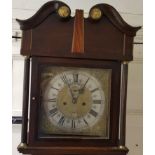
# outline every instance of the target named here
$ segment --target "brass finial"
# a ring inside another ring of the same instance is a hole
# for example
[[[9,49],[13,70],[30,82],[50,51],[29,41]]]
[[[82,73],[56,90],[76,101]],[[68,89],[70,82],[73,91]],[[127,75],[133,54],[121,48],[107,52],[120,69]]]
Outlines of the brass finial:
[[[92,9],[91,9],[90,13],[90,17],[94,20],[99,20],[102,16],[102,11],[98,8],[97,7]]]
[[[126,146],[120,145],[119,148],[120,149],[128,152],[128,148]]]
[[[66,18],[70,16],[70,9],[66,6],[62,6],[58,8],[58,12],[57,10],[59,16],[63,18]]]
[[[27,148],[27,144],[25,143],[20,143],[18,146],[18,148]]]
[[[130,63],[128,62],[130,61],[124,61],[121,63],[126,64]]]

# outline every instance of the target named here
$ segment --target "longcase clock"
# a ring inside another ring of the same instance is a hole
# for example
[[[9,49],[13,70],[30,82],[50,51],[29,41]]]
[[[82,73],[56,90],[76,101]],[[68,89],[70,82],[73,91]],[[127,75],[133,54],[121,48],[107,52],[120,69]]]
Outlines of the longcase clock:
[[[84,10],[76,10],[74,18],[71,15],[71,9],[65,3],[58,1],[50,1],[43,5],[34,16],[26,20],[18,20],[22,33],[21,55],[26,56],[25,61],[25,66],[23,102],[23,106],[21,142],[18,147],[18,151],[24,154],[41,155],[126,155],[128,150],[125,144],[125,128],[126,106],[127,74],[128,62],[133,60],[133,39],[140,27],[133,27],[127,24],[113,7],[107,4],[98,4],[92,7],[87,18],[84,18]]]

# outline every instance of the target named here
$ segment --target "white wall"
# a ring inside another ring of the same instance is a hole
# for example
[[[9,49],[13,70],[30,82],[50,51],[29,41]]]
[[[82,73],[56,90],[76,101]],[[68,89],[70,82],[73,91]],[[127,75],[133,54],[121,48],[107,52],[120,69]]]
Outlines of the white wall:
[[[129,155],[142,155],[142,144],[143,112],[142,107],[143,109],[142,92],[142,84],[143,78],[142,80],[143,70],[143,49],[142,44],[134,44],[134,61],[129,64],[128,84],[127,107],[127,124],[126,128],[127,132],[126,139],[126,144],[130,150]],[[71,8],[73,15],[76,8],[80,8],[85,10],[85,16],[87,16],[89,10],[94,4],[101,3],[107,3],[111,5],[117,9],[128,24],[135,26],[142,26],[143,22],[143,12],[142,8],[143,8],[142,0],[92,0],[94,1],[86,0],[61,0],[68,4]],[[20,40],[13,39],[13,45],[12,49],[13,59],[13,105],[12,114],[15,116],[21,116],[22,99],[23,65],[23,57],[19,55],[20,47]],[[18,25],[15,20],[17,18],[21,19],[25,19],[30,17],[48,0],[13,0],[13,11],[12,22],[13,24],[12,33],[14,36],[17,31],[20,37],[21,36],[21,32]],[[16,150],[17,145],[20,143],[20,137],[21,125],[12,125],[13,137],[13,155],[17,155],[19,154]],[[143,30],[141,29],[137,34],[136,39],[135,37],[135,42],[143,42]]]

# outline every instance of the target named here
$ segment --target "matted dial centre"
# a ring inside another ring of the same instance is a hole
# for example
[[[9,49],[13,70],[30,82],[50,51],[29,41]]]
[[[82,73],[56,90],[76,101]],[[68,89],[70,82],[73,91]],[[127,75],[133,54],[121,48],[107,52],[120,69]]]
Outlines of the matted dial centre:
[[[58,109],[63,113],[65,117],[74,118],[80,118],[85,116],[90,110],[92,106],[92,102],[91,92],[86,87],[85,90],[84,89],[83,93],[79,93],[80,87],[77,85],[72,85],[71,90],[67,87],[69,86],[64,86],[60,92],[59,93],[57,99],[58,99],[57,102]],[[76,102],[73,101],[73,98],[77,99],[76,100]],[[73,92],[70,92],[71,91]]]

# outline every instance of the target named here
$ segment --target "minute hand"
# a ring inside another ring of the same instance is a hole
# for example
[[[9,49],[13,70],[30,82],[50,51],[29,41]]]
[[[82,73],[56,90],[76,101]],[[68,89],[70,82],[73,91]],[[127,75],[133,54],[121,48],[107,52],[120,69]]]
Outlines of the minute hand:
[[[79,91],[79,93],[83,93],[84,89],[86,85],[89,80],[89,78],[88,78],[82,87]]]

